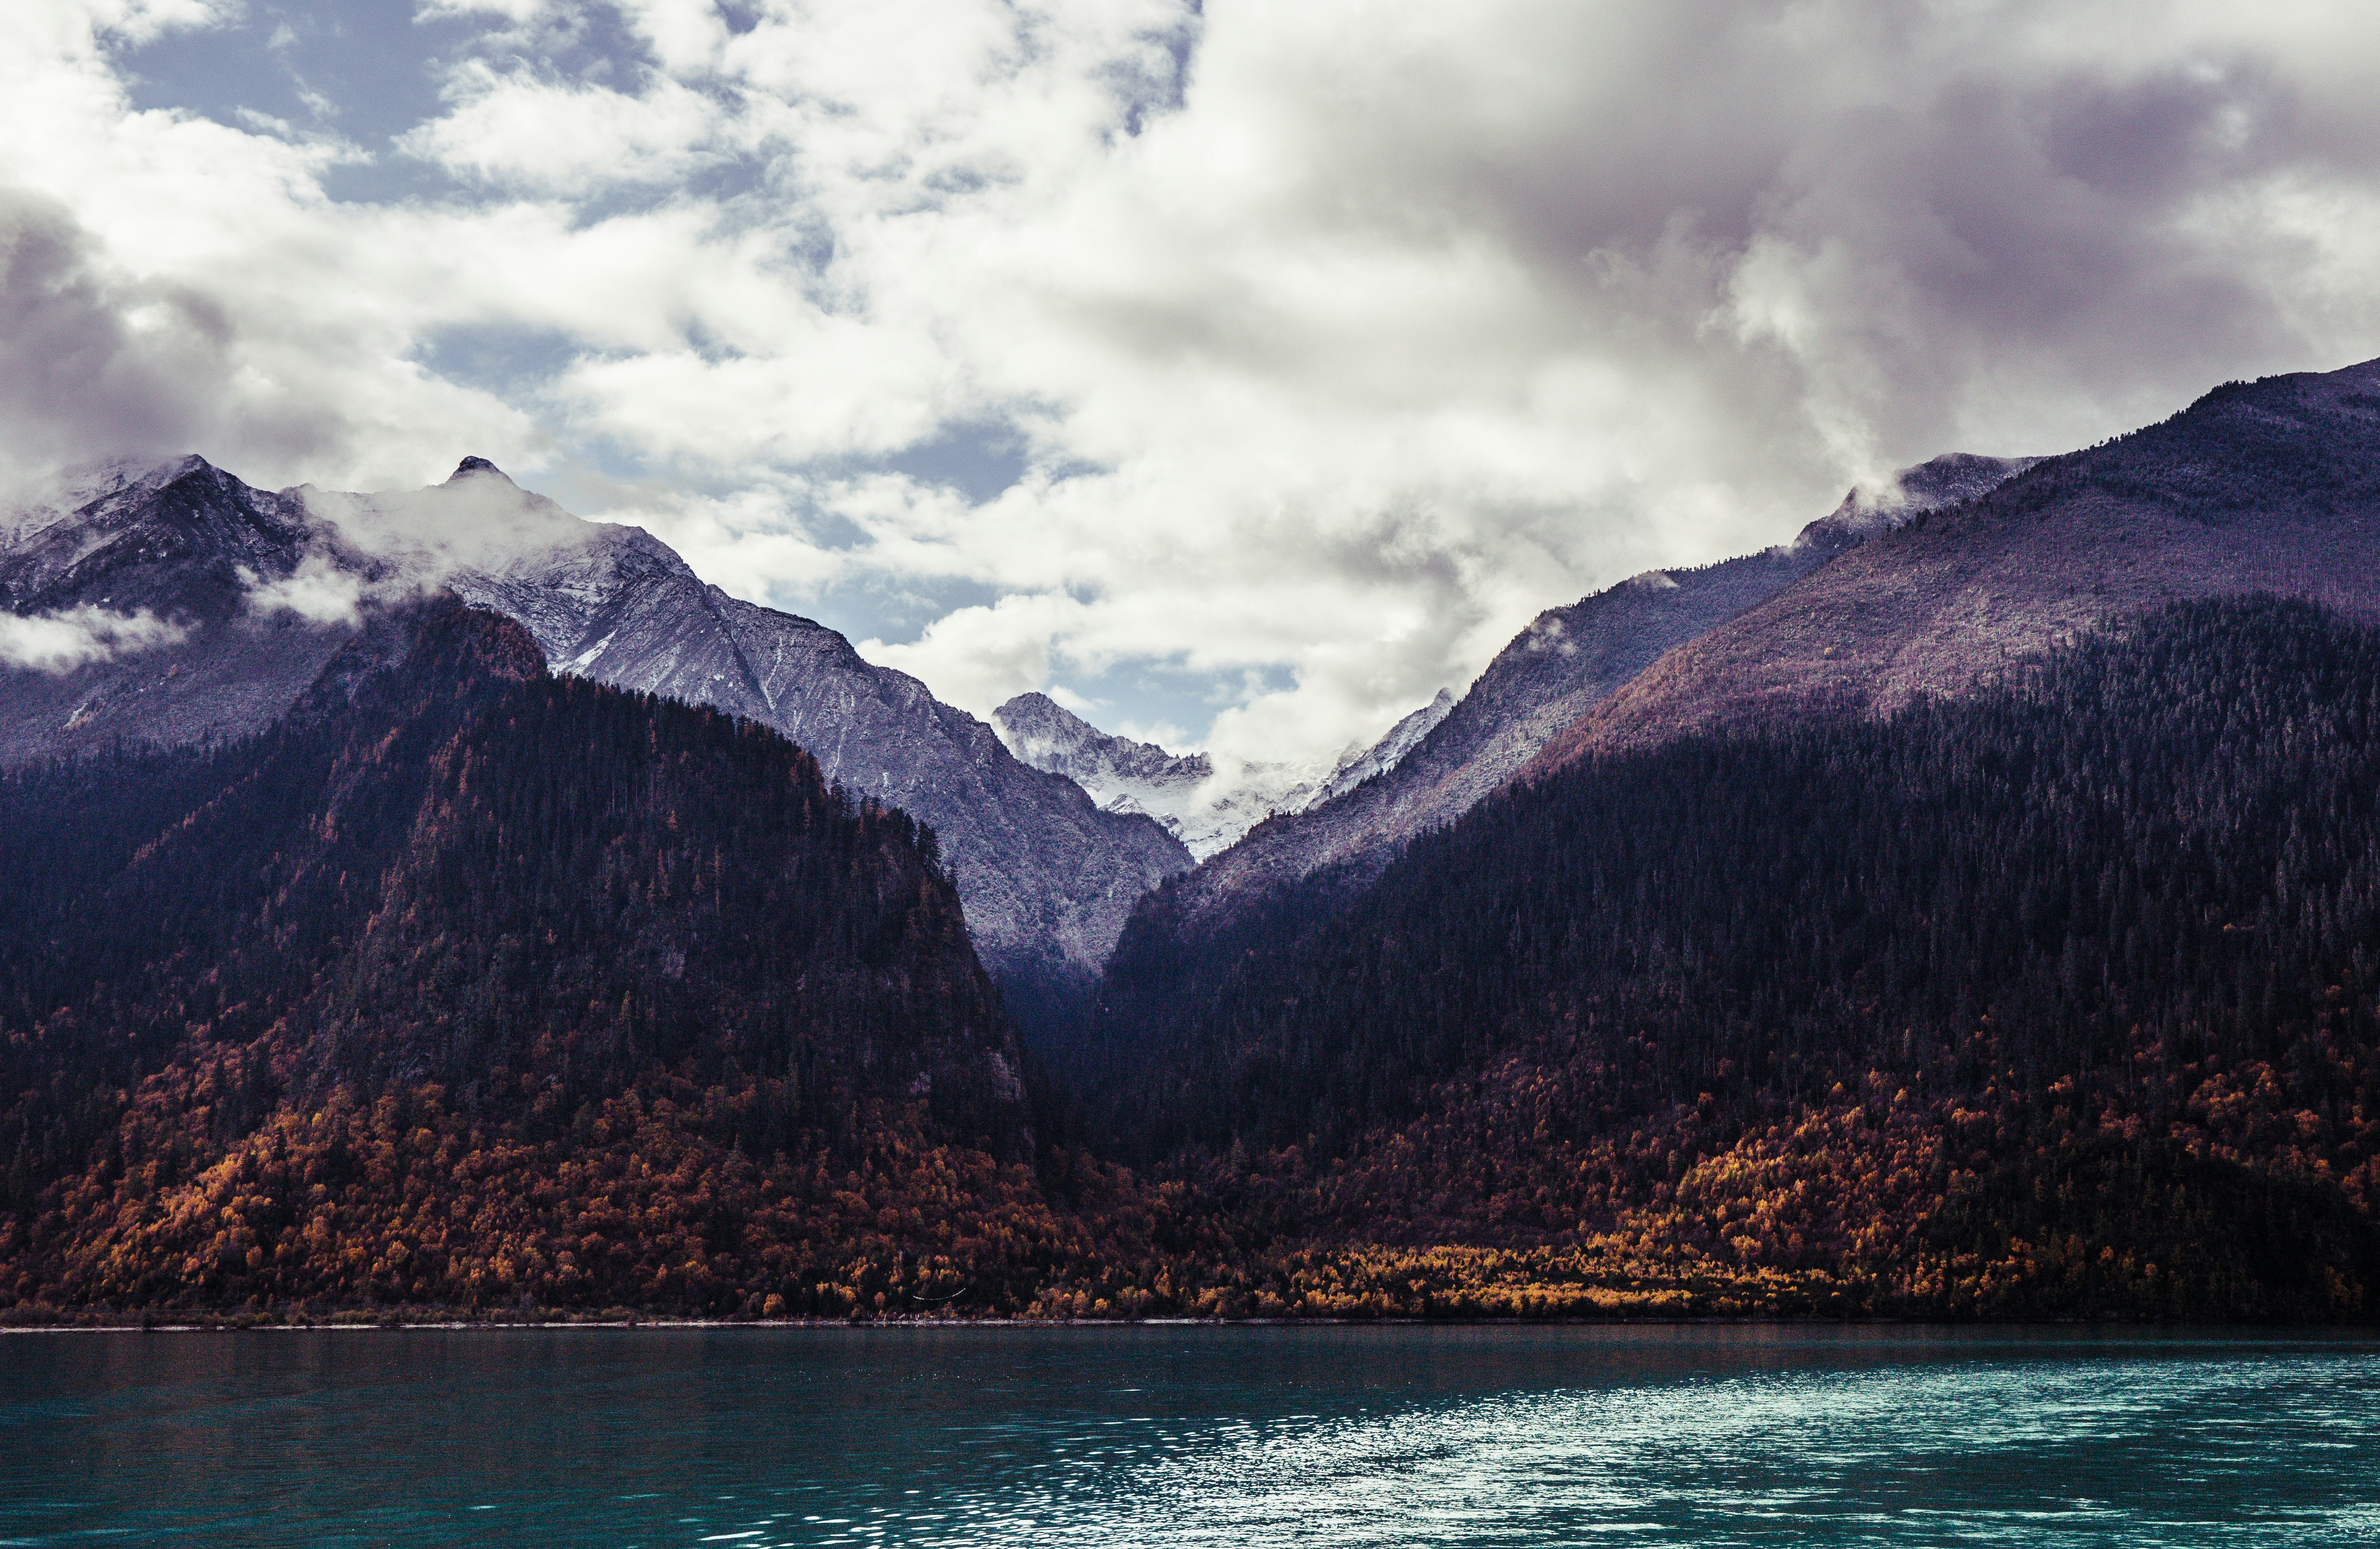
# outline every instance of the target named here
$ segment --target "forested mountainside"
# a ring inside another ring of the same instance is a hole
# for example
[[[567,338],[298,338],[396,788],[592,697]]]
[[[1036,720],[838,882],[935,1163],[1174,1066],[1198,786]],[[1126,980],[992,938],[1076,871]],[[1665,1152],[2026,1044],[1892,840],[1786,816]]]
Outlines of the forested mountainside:
[[[1409,847],[1352,906],[1318,877],[1192,955],[1135,922],[1111,969],[1085,1077],[1095,1130],[1123,1155],[1214,1179],[1327,1242],[1377,1244],[1350,1262],[1420,1263],[1430,1244],[1463,1243],[1647,1277],[1686,1266],[1915,1312],[2337,1317],[2380,1311],[2380,631],[2301,604],[2266,599],[2179,606],[2061,647],[1964,701],[1916,700],[1884,720],[1819,720],[1587,759],[1500,796]]]
[[[2098,446],[2038,463],[1976,501],[1943,510],[1864,545],[1667,656],[1548,744],[1536,767],[1552,768],[1591,750],[1648,745],[1685,731],[1737,729],[1804,714],[1886,711],[1920,693],[1952,694],[2075,630],[2176,599],[2265,592],[2309,599],[2359,616],[2380,614],[2380,360],[2333,372],[2296,374],[2220,386],[2169,419]]]
[[[974,955],[932,836],[904,815],[828,783],[814,759],[766,728],[706,709],[549,674],[537,645],[510,621],[449,602],[367,631],[273,732],[225,747],[35,765],[0,778],[0,1295],[37,1302],[149,1308],[299,1303],[560,1304],[842,1313],[865,1294],[939,1295],[969,1282],[996,1305],[1011,1279],[1031,1291],[1081,1240],[1043,1202],[1015,1039]]]
[[[1523,769],[1552,740],[1674,647],[1746,612],[1845,552],[1936,509],[1974,498],[2031,466],[2034,461],[1953,454],[1898,472],[1883,490],[1852,490],[1834,512],[1808,525],[1791,543],[1699,568],[1648,573],[1538,616],[1501,651],[1466,693],[1378,775],[1293,813],[1269,818],[1167,891],[1161,913],[1188,941],[1260,901],[1271,889],[1324,871],[1351,885],[1373,876],[1411,837],[1452,820]]]
[[[258,733],[284,713],[362,620],[390,602],[446,588],[522,622],[557,671],[720,708],[773,727],[813,753],[826,776],[936,828],[980,953],[1021,1004],[1075,990],[1093,976],[1139,894],[1191,861],[1183,846],[1150,819],[1101,811],[1074,782],[1019,763],[984,722],[937,701],[917,679],[865,662],[841,635],[817,623],[732,598],[704,582],[668,547],[636,527],[586,522],[517,487],[484,459],[467,458],[449,480],[426,490],[361,497],[310,489],[259,491],[197,457],[88,469],[29,508],[0,520],[0,647],[20,634],[19,649],[0,649],[0,765],[131,743],[171,746]]]
[[[676,553],[639,528],[583,523],[552,506],[559,536],[501,564],[456,571],[444,583],[468,599],[515,616],[528,627],[557,669],[620,686],[715,706],[777,729],[816,756],[827,777],[934,827],[959,889],[977,950],[1021,1010],[1077,995],[1097,974],[1135,901],[1158,881],[1192,865],[1188,851],[1150,817],[1103,811],[1075,782],[1015,759],[990,725],[937,699],[918,679],[866,661],[841,634],[813,621],[736,599],[700,580]],[[406,497],[430,506],[446,493],[483,501],[531,501],[497,469],[467,464],[447,485]]]
[[[1984,459],[1931,464],[1943,509],[1852,500],[1791,551],[1591,598],[1356,792],[1430,821],[1346,851],[1282,849],[1251,891],[1217,891],[1213,864],[1135,912],[1089,1010],[1029,1069],[936,833],[755,720],[548,672],[575,619],[597,635],[566,665],[630,638],[664,687],[760,637],[688,622],[673,555],[624,528],[579,544],[570,566],[496,576],[534,628],[449,600],[328,623],[258,599],[305,598],[325,579],[313,511],[186,464],[0,531],[11,650],[91,653],[17,671],[0,711],[77,761],[13,751],[0,811],[0,1322],[174,1310],[606,1309],[744,1315],[1779,1313],[2368,1320],[2380,1316],[2380,367],[2225,388],[2161,427],[2019,473]],[[1658,659],[1532,763],[1516,756],[1556,708],[1798,564],[1799,580]],[[85,732],[185,712],[173,751],[110,751]],[[212,720],[251,676],[292,701],[269,731]],[[810,672],[785,633],[757,684]],[[439,501],[487,492],[501,475],[468,467]]]

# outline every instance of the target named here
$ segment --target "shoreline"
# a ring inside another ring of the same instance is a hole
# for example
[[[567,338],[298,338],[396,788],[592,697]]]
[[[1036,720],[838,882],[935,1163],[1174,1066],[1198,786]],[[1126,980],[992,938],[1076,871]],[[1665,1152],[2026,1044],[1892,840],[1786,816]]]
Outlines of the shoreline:
[[[0,1335],[84,1335],[468,1332],[472,1333],[771,1330],[814,1332],[885,1333],[983,1329],[1016,1330],[1276,1327],[1354,1327],[1524,1329],[1760,1327],[1961,1330],[2084,1329],[2281,1335],[2352,1335],[2380,1341],[2380,1324],[2280,1324],[2173,1322],[2098,1318],[1953,1321],[1885,1317],[1825,1318],[1765,1315],[1706,1315],[1679,1317],[1501,1319],[1496,1318],[1250,1318],[1041,1319],[1038,1318],[923,1319],[646,1319],[516,1321],[432,1318],[394,1321],[237,1321],[141,1324],[138,1322],[0,1325]]]

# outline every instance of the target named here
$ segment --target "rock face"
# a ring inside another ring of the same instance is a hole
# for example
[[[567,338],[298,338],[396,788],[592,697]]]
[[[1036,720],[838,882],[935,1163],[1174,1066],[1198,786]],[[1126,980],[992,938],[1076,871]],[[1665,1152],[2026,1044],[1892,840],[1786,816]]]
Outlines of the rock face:
[[[1646,745],[1686,732],[1742,730],[1810,713],[1880,714],[1922,695],[1955,695],[2063,636],[2168,601],[2263,592],[2313,599],[2358,616],[2380,607],[2380,360],[2326,374],[2303,373],[2220,387],[2171,418],[2099,447],[2041,462],[1982,497],[1868,542],[1670,655],[1551,742],[1532,772],[1552,769],[1594,751]]]
[[[1546,744],[1670,650],[1755,607],[1845,552],[1943,505],[1963,501],[2031,466],[2033,461],[1952,454],[1903,471],[1884,492],[1852,491],[1835,512],[1807,526],[1791,544],[1696,569],[1647,573],[1539,616],[1500,654],[1469,690],[1379,774],[1340,788],[1304,811],[1265,821],[1169,891],[1168,907],[1185,920],[1329,866],[1348,865],[1353,881],[1373,875],[1407,839],[1456,818],[1529,764]]]
[[[1340,797],[1369,780],[1388,773],[1404,759],[1451,712],[1456,702],[1451,692],[1441,687],[1431,702],[1403,717],[1372,747],[1345,756],[1306,805],[1312,805]]]
[[[0,520],[0,765],[96,750],[119,743],[176,745],[240,736],[262,728],[286,709],[349,636],[350,631],[285,609],[251,607],[258,591],[288,583],[314,539],[302,501],[250,489],[195,456],[159,465],[123,464],[79,470],[27,507]]]
[[[993,724],[1013,754],[1031,768],[1063,776],[1080,785],[1103,811],[1146,814],[1184,842],[1193,856],[1202,856],[1225,842],[1201,793],[1212,784],[1217,770],[1206,754],[1176,755],[1155,744],[1142,743],[1103,732],[1041,693],[1028,693],[1012,698],[993,711]]]
[[[994,711],[994,723],[1015,756],[1035,768],[1063,775],[1080,784],[1106,812],[1149,815],[1183,841],[1192,855],[1203,860],[1237,841],[1254,824],[1277,812],[1294,812],[1329,799],[1396,765],[1452,707],[1452,696],[1442,690],[1435,701],[1403,719],[1375,746],[1349,750],[1326,776],[1284,763],[1244,763],[1221,770],[1207,754],[1177,755],[1159,745],[1106,734],[1040,693],[1019,695]]]
[[[817,757],[826,777],[931,824],[957,885],[979,955],[1022,998],[1094,974],[1138,896],[1191,861],[1178,841],[1149,817],[1102,812],[1076,784],[1016,761],[987,725],[934,699],[917,679],[864,661],[839,633],[813,622],[739,600],[701,581],[674,551],[638,528],[581,522],[474,457],[432,490],[366,497],[300,489],[268,495],[192,457],[160,467],[99,469],[0,526],[0,594],[16,618],[1,622],[0,757],[13,763],[123,742],[173,745],[257,732],[284,712],[375,607],[441,587],[522,623],[557,671],[727,709],[779,730]]]

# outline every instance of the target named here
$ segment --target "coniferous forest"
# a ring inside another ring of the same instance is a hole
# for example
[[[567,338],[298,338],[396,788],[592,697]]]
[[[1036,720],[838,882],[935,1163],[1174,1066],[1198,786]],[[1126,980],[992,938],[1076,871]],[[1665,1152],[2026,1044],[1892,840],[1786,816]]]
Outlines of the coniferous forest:
[[[973,951],[929,831],[823,783],[813,760],[775,733],[717,713],[547,674],[536,647],[509,621],[451,606],[351,649],[292,718],[261,740],[225,749],[36,768],[0,782],[5,847],[6,1204],[0,1288],[25,1301],[140,1308],[269,1305],[621,1306],[721,1313],[832,1312],[949,1296],[953,1251],[987,1297],[1038,1284],[1072,1246],[1038,1197],[1016,1044]]]
[[[1505,794],[1419,842],[1359,896],[1321,876],[1213,936],[1174,928],[1158,898],[1121,946],[1092,1037],[1072,1052],[1090,1124],[1140,1161],[1195,1157],[1342,1232],[1390,1241],[1601,1251],[1741,1274],[1849,1278],[1864,1303],[1966,1313],[2124,1311],[2187,1315],[2358,1316],[2380,1270],[2379,1195],[2380,635],[2298,603],[2189,604],[2068,646],[1974,698],[1919,705],[1886,721],[1815,721],[1753,740],[1691,740],[1579,766]]]
[[[625,1312],[742,1316],[1874,1314],[2358,1320],[2380,1311],[2380,632],[2300,603],[2186,604],[2078,638],[1969,697],[1583,760],[1417,841],[1367,886],[1323,873],[1218,927],[1187,924],[1172,890],[1144,900],[1089,1012],[1030,1059],[975,958],[930,831],[829,786],[792,744],[722,714],[553,676],[516,625],[448,605],[358,640],[285,723],[241,744],[38,768],[0,780],[0,1316]]]

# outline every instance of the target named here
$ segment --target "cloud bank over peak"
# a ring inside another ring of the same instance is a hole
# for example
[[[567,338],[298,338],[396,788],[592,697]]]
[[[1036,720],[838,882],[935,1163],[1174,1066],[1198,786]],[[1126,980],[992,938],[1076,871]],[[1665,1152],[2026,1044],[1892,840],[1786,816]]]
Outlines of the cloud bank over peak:
[[[252,480],[417,486],[476,446],[586,514],[648,525],[727,589],[821,617],[970,709],[1047,688],[1109,725],[1172,721],[1229,756],[1316,756],[1363,740],[1473,672],[1534,612],[1622,577],[1773,543],[1887,470],[1946,452],[2060,451],[2163,415],[2216,381],[2380,355],[2380,15],[2338,6],[2096,0],[1880,7],[1850,0],[1270,6],[1232,0],[516,0],[421,4],[405,28],[371,33],[329,3],[276,6],[278,33],[237,7],[30,0],[0,24],[0,306],[2,454],[28,465],[132,450],[198,450]]]

